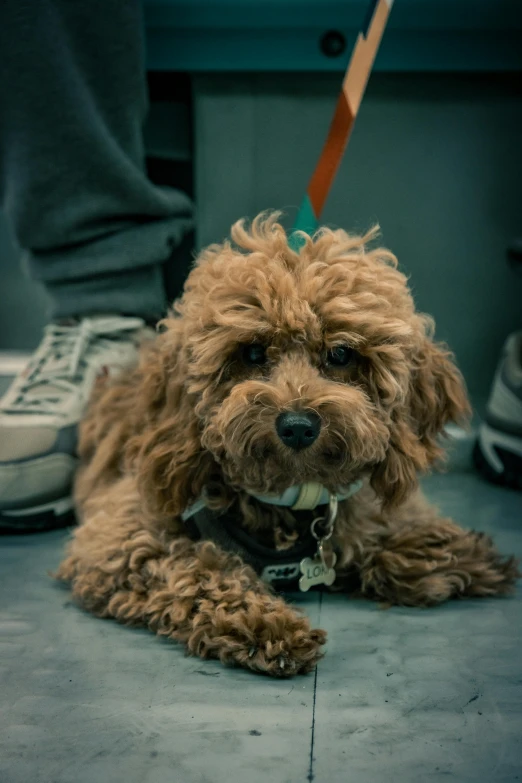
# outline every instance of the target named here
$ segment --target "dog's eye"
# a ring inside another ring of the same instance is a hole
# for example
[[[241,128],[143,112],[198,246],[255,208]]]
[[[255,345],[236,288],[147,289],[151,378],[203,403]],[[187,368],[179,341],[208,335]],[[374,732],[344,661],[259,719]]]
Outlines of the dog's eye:
[[[355,353],[354,350],[346,346],[338,345],[328,351],[327,358],[328,364],[332,366],[342,367],[346,367],[353,361]]]
[[[253,343],[242,347],[242,358],[244,363],[249,366],[260,366],[265,364],[267,358],[266,355],[266,347],[259,343]]]

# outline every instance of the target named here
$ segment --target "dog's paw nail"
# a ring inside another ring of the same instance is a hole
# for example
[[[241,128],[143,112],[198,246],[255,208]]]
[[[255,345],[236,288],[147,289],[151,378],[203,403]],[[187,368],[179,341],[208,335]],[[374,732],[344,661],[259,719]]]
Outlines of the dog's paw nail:
[[[257,651],[257,647],[253,646],[249,649],[248,657],[251,658],[255,655]]]
[[[278,660],[279,662],[279,667],[282,669],[284,669],[286,665],[286,662],[284,657],[282,656],[280,656]]]

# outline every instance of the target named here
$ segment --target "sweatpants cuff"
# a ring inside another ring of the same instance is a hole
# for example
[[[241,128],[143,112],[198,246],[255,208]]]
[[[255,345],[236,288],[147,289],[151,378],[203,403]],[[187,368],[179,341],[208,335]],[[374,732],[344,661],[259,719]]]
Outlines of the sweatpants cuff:
[[[152,322],[162,317],[166,308],[166,298],[163,280],[163,272],[161,264],[149,266],[129,269],[114,273],[90,276],[88,278],[46,283],[46,289],[51,301],[51,311],[49,316],[53,319],[86,316],[95,313],[111,313],[138,316]]]

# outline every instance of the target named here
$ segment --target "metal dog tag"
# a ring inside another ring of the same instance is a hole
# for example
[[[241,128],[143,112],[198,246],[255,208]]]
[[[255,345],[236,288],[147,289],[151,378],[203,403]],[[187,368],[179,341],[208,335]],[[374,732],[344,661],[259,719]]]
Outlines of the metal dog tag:
[[[332,560],[330,568],[318,554],[313,558],[308,557],[303,559],[300,564],[300,568],[302,575],[299,581],[299,587],[301,591],[306,592],[313,586],[324,584],[330,586],[334,583],[336,576],[334,568],[336,561],[336,555],[332,551],[331,556]]]

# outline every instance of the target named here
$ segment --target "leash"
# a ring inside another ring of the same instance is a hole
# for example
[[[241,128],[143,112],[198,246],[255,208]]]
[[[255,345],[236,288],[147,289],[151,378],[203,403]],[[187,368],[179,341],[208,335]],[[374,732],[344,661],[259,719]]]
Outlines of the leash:
[[[317,230],[322,211],[340,164],[356,119],[357,115],[394,0],[371,0],[364,29],[359,32],[353,52],[344,77],[341,90],[323,149],[309,183],[288,242],[292,249],[298,251],[304,241],[302,236],[295,233],[301,231],[311,235]]]

